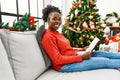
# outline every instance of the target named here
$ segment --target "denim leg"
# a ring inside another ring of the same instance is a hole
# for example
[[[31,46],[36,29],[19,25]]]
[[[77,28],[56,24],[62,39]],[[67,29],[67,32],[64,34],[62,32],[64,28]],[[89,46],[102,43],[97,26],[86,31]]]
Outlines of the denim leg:
[[[109,61],[109,65],[107,62],[107,67],[111,69],[116,69],[120,68],[120,59],[110,59]]]
[[[92,53],[92,57],[104,57],[112,59],[120,59],[120,52],[112,52],[100,51],[96,51]]]
[[[112,60],[113,59],[110,60],[109,58],[99,57],[90,57],[92,58],[88,60],[84,60],[81,62],[76,63],[68,64],[62,67],[59,71],[62,72],[77,72],[89,70],[92,70],[104,68],[109,68],[116,69],[120,67],[120,60],[118,59],[117,61],[116,59]]]

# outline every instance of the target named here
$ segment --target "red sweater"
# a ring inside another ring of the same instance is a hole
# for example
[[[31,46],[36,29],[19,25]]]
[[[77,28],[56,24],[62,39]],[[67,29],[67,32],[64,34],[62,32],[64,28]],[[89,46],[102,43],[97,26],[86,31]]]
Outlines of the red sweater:
[[[79,50],[74,50],[71,46],[69,42],[63,35],[56,31],[57,32],[54,32],[49,29],[44,33],[44,35],[42,39],[42,45],[46,52],[50,58],[52,62],[52,67],[56,70],[60,70],[62,66],[67,65],[65,64],[70,64],[76,62],[80,62],[82,61],[82,57],[80,56],[76,56],[76,52]]]

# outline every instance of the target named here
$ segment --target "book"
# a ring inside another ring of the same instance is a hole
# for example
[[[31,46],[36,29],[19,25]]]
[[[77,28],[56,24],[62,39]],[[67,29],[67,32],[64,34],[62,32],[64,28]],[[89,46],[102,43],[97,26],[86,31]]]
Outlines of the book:
[[[82,55],[86,53],[87,52],[92,51],[100,40],[99,38],[95,37],[91,43],[90,44],[88,48],[84,51],[77,52],[77,55]]]

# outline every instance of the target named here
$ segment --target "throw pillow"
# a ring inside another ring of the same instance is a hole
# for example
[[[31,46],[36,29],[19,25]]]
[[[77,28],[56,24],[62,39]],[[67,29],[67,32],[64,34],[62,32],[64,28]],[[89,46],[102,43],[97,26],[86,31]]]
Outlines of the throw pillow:
[[[38,30],[36,36],[38,43],[43,55],[46,65],[47,69],[48,68],[51,66],[51,62],[50,59],[43,48],[41,43],[42,37],[44,34],[45,30],[45,26],[43,25],[41,25]]]
[[[8,59],[8,57],[5,49],[1,39],[1,34],[0,36],[0,80],[15,80],[14,75],[9,62]],[[4,30],[0,29],[0,33]]]
[[[11,65],[13,69],[15,76],[16,80],[34,80],[42,73],[46,70],[45,64],[40,48],[39,50],[39,46],[37,42],[35,34],[37,33],[34,31],[22,32],[10,31],[6,30],[5,33],[6,36],[1,36],[5,38],[2,39],[7,39],[6,42],[7,40],[6,44],[7,42],[9,46],[9,47],[8,51],[7,51],[9,55],[9,60],[12,61]],[[8,46],[5,45],[7,48],[8,47]]]

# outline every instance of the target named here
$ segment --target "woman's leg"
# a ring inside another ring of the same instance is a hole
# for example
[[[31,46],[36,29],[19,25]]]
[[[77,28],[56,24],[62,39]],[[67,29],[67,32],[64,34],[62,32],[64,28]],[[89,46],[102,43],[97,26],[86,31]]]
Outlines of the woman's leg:
[[[118,52],[112,52],[100,51],[94,51],[92,54],[93,57],[104,57],[112,59],[120,59],[120,53]]]
[[[76,63],[68,64],[62,67],[59,71],[62,72],[77,72],[89,70],[99,69],[106,68],[116,69],[120,67],[120,60],[118,59],[112,59],[101,57],[91,57],[91,59],[87,60],[83,60],[83,62]]]

